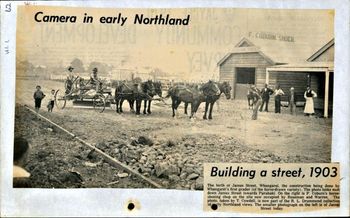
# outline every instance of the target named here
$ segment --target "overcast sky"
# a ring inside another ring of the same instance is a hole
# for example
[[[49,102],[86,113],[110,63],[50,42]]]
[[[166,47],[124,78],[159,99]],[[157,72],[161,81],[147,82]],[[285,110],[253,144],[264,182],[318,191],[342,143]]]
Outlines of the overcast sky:
[[[274,10],[250,9],[101,9],[62,7],[47,7],[23,6],[18,9],[17,44],[17,57],[22,60],[26,59],[37,65],[68,65],[75,58],[81,59],[87,67],[91,61],[98,61],[113,65],[117,68],[125,68],[140,69],[146,66],[159,68],[167,72],[184,74],[188,79],[209,78],[218,75],[217,62],[239,42],[242,37],[246,37],[258,45],[280,53],[281,58],[288,57],[293,61],[305,59],[334,37],[334,15],[332,10]],[[168,14],[172,17],[185,18],[189,13],[190,21],[188,26],[133,25],[134,15],[143,13],[148,17],[153,17],[158,14]],[[44,15],[77,15],[77,23],[39,23],[34,20],[34,16],[38,11],[42,11]],[[129,17],[124,25],[116,24],[101,24],[98,19],[103,16],[118,16],[119,12],[124,17]],[[256,37],[260,33],[268,33],[275,35],[293,37],[294,42],[288,42],[276,40],[261,39]],[[85,13],[94,17],[93,24],[81,23]]]

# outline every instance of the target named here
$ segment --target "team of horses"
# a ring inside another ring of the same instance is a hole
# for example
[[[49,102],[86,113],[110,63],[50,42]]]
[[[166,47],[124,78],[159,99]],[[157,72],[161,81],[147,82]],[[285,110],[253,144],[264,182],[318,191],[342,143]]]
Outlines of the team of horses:
[[[125,81],[118,84],[115,90],[115,94],[116,112],[119,113],[123,113],[122,105],[126,99],[129,103],[130,109],[134,112],[134,105],[136,101],[136,113],[138,116],[141,112],[141,108],[142,100],[144,103],[144,109],[143,114],[151,114],[151,103],[154,96],[157,95],[162,98],[162,87],[160,82],[153,82],[150,80],[144,82],[138,81]]]
[[[228,82],[224,82],[220,83],[209,80],[207,83],[201,84],[193,84],[185,85],[177,84],[170,87],[167,96],[164,98],[171,98],[172,102],[171,106],[172,106],[173,117],[175,117],[178,106],[183,102],[185,103],[185,114],[187,114],[188,105],[191,105],[191,109],[190,118],[193,118],[201,103],[205,103],[205,111],[203,119],[212,119],[212,110],[215,103],[223,93],[229,100],[231,97],[231,88]],[[142,100],[144,103],[144,107],[143,114],[151,114],[151,104],[153,97],[157,95],[162,99],[162,86],[160,82],[154,82],[150,80],[145,81],[127,81],[119,82],[116,86],[115,93],[116,113],[123,113],[122,105],[125,100],[129,101],[130,110],[134,112],[134,105],[136,102],[136,115],[140,115]]]

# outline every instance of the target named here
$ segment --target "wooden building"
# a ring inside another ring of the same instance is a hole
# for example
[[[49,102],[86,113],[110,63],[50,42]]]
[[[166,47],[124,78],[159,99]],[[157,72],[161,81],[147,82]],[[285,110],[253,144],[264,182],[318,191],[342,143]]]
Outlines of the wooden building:
[[[297,101],[304,102],[303,94],[309,84],[319,97],[315,99],[315,109],[322,109],[325,117],[327,117],[332,106],[333,92],[334,38],[313,54],[306,60],[292,63],[277,61],[277,57],[272,58],[258,47],[253,44],[250,40],[244,38],[234,47],[235,48],[219,61],[218,64],[220,71],[220,81],[225,81],[229,82],[232,88],[232,94],[233,98],[238,99],[246,98],[247,88],[253,84],[262,89],[266,83],[273,88],[279,85],[288,95],[290,87],[294,87],[297,95]]]
[[[261,88],[264,86],[266,77],[266,68],[278,64],[269,57],[264,53],[263,53],[259,47],[255,46],[252,42],[245,38],[243,38],[229,53],[218,62],[218,64],[220,71],[219,80],[229,82],[232,88],[232,94],[233,98],[241,99],[246,97],[247,89],[248,85],[254,84]]]
[[[302,98],[305,91],[305,87],[308,86],[317,93],[318,97],[314,99],[315,109],[323,110],[323,116],[327,118],[332,111],[333,101],[334,68],[334,38],[308,58],[305,62],[299,63],[293,63],[273,66],[266,69],[266,83],[280,84],[283,90],[289,90],[290,87],[294,87],[296,93],[300,93]]]

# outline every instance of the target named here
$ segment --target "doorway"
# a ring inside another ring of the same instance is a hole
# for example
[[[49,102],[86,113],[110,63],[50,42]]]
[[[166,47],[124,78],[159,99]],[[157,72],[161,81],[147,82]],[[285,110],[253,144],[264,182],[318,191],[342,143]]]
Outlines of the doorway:
[[[254,68],[236,68],[236,75],[235,94],[235,98],[238,99],[245,99],[247,94],[247,90],[249,86],[255,84],[256,75],[255,74],[256,69]]]

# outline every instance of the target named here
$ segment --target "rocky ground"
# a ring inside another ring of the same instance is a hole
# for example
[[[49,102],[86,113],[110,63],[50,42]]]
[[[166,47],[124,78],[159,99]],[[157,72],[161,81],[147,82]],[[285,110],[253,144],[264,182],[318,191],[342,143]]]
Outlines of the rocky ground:
[[[176,119],[171,117],[170,101],[153,103],[153,114],[137,116],[128,111],[127,104],[124,104],[124,114],[120,115],[109,109],[102,113],[97,113],[91,109],[74,108],[70,103],[64,110],[54,109],[54,113],[49,113],[43,110],[40,113],[65,128],[148,177],[161,184],[166,188],[187,189],[202,189],[203,177],[202,167],[204,162],[249,162],[264,163],[287,162],[330,162],[331,154],[331,119],[312,118],[303,116],[300,107],[298,116],[289,115],[287,107],[282,109],[282,114],[266,113],[259,113],[258,121],[252,121],[250,117],[252,112],[248,110],[245,101],[221,99],[213,112],[213,121],[201,120],[203,106],[199,109],[196,120],[191,120],[183,114],[183,108],[179,108],[179,114]],[[48,147],[52,147],[58,153],[64,156],[50,155],[43,156],[55,159],[42,159],[38,156],[32,155],[33,165],[55,161],[59,163],[63,159],[69,170],[74,172],[78,171],[85,178],[84,170],[93,169],[90,183],[85,183],[83,187],[108,187],[108,183],[113,182],[118,170],[112,168],[105,163],[88,159],[89,150],[84,150],[83,146],[70,140],[62,133],[48,130],[42,122],[37,123],[34,117],[23,120],[19,119],[23,111],[16,109],[16,126],[20,127],[29,125],[36,126],[49,134],[33,134],[34,128],[26,128],[20,131],[16,130],[16,134],[25,134],[35,141],[36,154]],[[17,91],[19,86],[21,91],[16,93],[16,102],[33,106],[31,97],[36,84],[41,84],[45,93],[52,88],[63,88],[62,83],[51,81],[24,81],[17,82]],[[80,162],[80,168],[71,169],[71,165]],[[113,184],[113,187],[123,187],[124,182]],[[113,176],[102,176],[97,179],[99,173],[111,174]],[[56,169],[46,173],[49,178]],[[56,183],[48,181],[47,184],[53,184],[56,188]],[[125,184],[129,188],[134,184]],[[42,187],[39,183],[36,187]],[[47,137],[53,135],[51,139]]]
[[[80,143],[73,140],[58,129],[39,118],[22,106],[16,105],[16,111],[15,136],[20,136],[26,138],[30,143],[30,151],[24,168],[31,173],[30,183],[29,186],[36,188],[57,188],[110,187],[133,188],[146,188],[150,187],[148,184],[136,177],[127,173],[122,170],[111,166],[103,160],[92,151]]]

